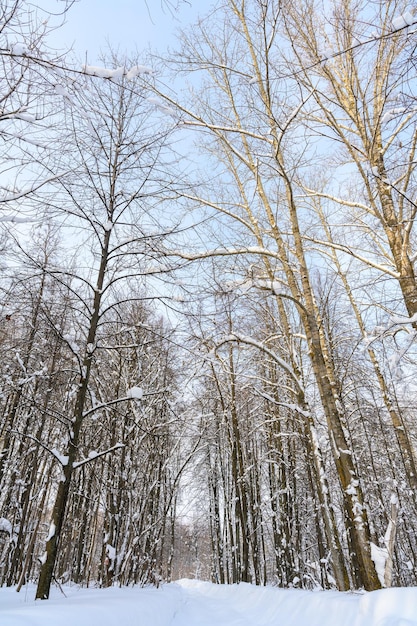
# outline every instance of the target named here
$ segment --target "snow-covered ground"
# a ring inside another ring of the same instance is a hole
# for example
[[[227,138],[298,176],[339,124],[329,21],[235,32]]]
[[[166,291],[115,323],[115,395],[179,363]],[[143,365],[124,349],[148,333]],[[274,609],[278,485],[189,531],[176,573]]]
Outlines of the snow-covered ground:
[[[66,597],[55,588],[49,601],[34,601],[34,587],[23,588],[19,594],[13,589],[0,588],[0,626],[6,626],[417,626],[417,588],[396,588],[369,593],[343,593],[328,591],[285,590],[269,587],[257,587],[247,584],[228,586],[217,586],[210,583],[191,580],[183,580],[159,588],[141,588],[79,589],[70,586],[64,589]]]

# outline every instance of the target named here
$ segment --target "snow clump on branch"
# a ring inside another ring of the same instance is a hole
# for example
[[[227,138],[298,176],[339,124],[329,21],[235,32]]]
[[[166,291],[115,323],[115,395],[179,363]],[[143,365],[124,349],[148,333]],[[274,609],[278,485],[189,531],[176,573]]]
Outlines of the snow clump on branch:
[[[143,389],[136,386],[134,386],[128,390],[126,396],[133,399],[142,400],[143,398]]]
[[[113,80],[125,77],[129,80],[132,80],[142,74],[149,75],[153,75],[154,73],[152,69],[143,65],[138,65],[134,66],[128,70],[124,67],[120,67],[113,69],[103,67],[87,65],[86,64],[81,67],[84,74]]]

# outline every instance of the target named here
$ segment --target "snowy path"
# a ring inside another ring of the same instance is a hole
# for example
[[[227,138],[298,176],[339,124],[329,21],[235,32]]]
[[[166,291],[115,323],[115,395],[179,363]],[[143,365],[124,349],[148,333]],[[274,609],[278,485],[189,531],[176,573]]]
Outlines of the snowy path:
[[[330,615],[333,615],[332,626],[353,626],[356,617],[359,597],[354,594],[340,594],[336,592],[314,593],[297,590],[285,590],[268,587],[258,587],[247,584],[227,586],[214,585],[204,582],[183,580],[179,583],[183,591],[183,605],[177,619],[169,626],[311,626],[323,626]]]
[[[164,586],[160,589],[145,588],[78,589],[74,587],[65,588],[66,598],[55,589],[49,601],[34,601],[35,588],[31,586],[18,594],[12,589],[0,588],[0,626],[417,626],[417,588],[405,589],[392,589],[362,594],[321,591],[312,592],[297,590],[285,590],[268,587],[257,587],[247,584],[223,586],[192,580],[185,580]]]
[[[182,626],[189,625],[208,626],[259,626],[259,622],[254,622],[243,615],[242,611],[231,605],[227,598],[214,599],[199,591],[193,589],[189,591],[185,589],[180,608],[175,613],[170,626]]]

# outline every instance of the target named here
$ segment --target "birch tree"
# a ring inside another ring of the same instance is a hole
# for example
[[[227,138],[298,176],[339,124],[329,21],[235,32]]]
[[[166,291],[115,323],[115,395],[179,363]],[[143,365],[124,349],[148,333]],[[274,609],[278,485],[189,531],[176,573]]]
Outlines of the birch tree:
[[[287,80],[279,81],[274,71],[282,62],[278,54],[281,19],[280,7],[276,2],[258,3],[235,2],[231,0],[215,12],[211,23],[200,24],[198,39],[191,35],[184,42],[182,51],[183,67],[202,72],[202,88],[198,95],[202,106],[195,102],[180,106],[185,123],[209,133],[216,149],[211,149],[209,154],[219,156],[214,168],[225,173],[227,183],[234,192],[225,199],[195,198],[243,227],[245,245],[236,245],[234,250],[215,251],[214,254],[246,254],[259,256],[264,267],[264,277],[278,298],[290,298],[299,317],[306,337],[311,365],[326,420],[329,437],[343,501],[344,517],[350,545],[350,557],[353,567],[354,584],[369,589],[379,588],[380,584],[371,555],[368,519],[360,478],[352,461],[352,451],[338,394],[335,375],[321,329],[322,324],[310,276],[308,257],[302,233],[305,226],[305,206],[298,196],[298,186],[293,171],[301,166],[307,148],[298,154],[293,148],[304,134],[298,119],[309,97],[300,93],[297,85]],[[215,27],[215,19],[225,24],[221,35],[214,42],[210,30]]]
[[[410,27],[417,18],[398,2],[377,3],[371,6],[367,3],[340,2],[324,10],[320,3],[306,2],[300,10],[288,7],[286,23],[301,81],[319,107],[310,115],[317,131],[323,133],[334,155],[332,170],[340,172],[340,192],[334,189],[328,180],[323,188],[318,187],[308,190],[332,201],[340,213],[353,220],[372,254],[361,255],[361,262],[367,263],[398,282],[407,314],[413,324],[417,300],[414,264],[415,170],[415,154],[416,146],[414,94],[415,88],[413,60],[411,51],[413,32]],[[353,166],[358,184],[356,189],[344,179],[343,168],[347,165]],[[349,255],[349,248],[338,229],[335,245],[339,244],[345,253]]]
[[[415,93],[413,45],[415,14],[403,4],[394,2],[376,4],[343,2],[323,7],[320,3],[306,2],[302,8],[286,7],[286,25],[293,53],[292,59],[303,86],[313,96],[316,106],[310,113],[311,128],[322,136],[331,153],[331,176],[318,176],[314,185],[304,180],[303,187],[320,214],[323,232],[312,237],[317,245],[327,247],[326,255],[332,255],[338,272],[342,277],[373,366],[385,405],[392,424],[411,493],[415,493],[416,455],[405,406],[411,390],[403,391],[389,383],[377,356],[378,335],[388,345],[391,331],[402,334],[406,343],[413,343],[416,307],[415,244]],[[349,267],[368,273],[375,286],[370,300],[379,329],[374,330],[372,320],[367,325],[353,294],[351,272],[344,268]],[[403,350],[395,345],[394,352],[405,354]],[[413,368],[412,364],[407,379],[411,381]],[[392,297],[386,298],[387,285]]]

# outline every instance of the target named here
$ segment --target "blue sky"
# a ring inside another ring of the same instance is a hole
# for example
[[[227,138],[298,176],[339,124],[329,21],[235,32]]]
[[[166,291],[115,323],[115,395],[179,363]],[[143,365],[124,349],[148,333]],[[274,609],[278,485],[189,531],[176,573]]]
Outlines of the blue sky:
[[[178,29],[194,22],[199,14],[203,15],[213,3],[213,0],[191,0],[181,3],[178,12],[170,12],[162,0],[78,0],[72,7],[68,15],[66,24],[56,32],[51,41],[52,45],[64,49],[73,46],[74,52],[83,61],[87,52],[89,64],[96,62],[101,49],[107,49],[107,42],[120,53],[140,51],[150,46],[154,49],[164,50],[166,46],[175,42],[174,32]],[[58,11],[63,4],[58,0],[38,0],[38,6],[53,11]],[[176,0],[170,0],[173,5]]]

